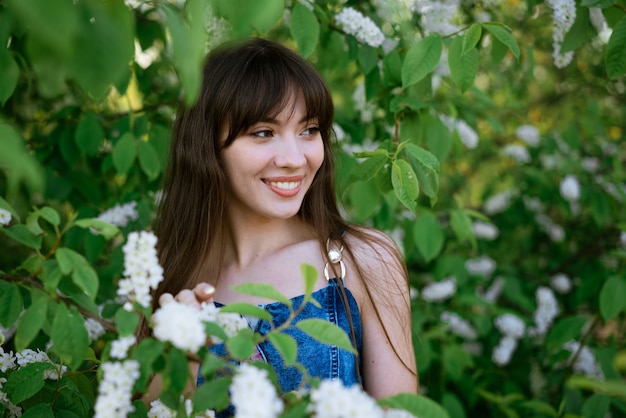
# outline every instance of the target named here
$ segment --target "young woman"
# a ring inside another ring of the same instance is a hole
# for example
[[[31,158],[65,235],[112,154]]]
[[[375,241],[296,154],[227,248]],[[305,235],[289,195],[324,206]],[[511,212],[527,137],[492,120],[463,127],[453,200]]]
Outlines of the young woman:
[[[163,199],[157,220],[158,250],[165,277],[156,298],[162,303],[174,297],[179,301],[196,305],[207,299],[222,304],[246,302],[262,305],[273,315],[275,326],[286,319],[288,308],[277,302],[257,299],[234,292],[231,287],[242,283],[259,282],[271,284],[299,305],[305,290],[300,268],[303,262],[315,266],[320,273],[313,293],[322,308],[311,306],[303,311],[297,319],[317,317],[332,321],[346,330],[358,351],[358,356],[319,343],[302,333],[291,333],[298,343],[298,359],[313,377],[342,379],[345,385],[360,384],[375,399],[403,392],[416,392],[418,386],[411,332],[409,291],[406,270],[401,256],[389,238],[377,230],[353,225],[342,219],[337,206],[334,188],[332,144],[333,104],[327,86],[310,64],[286,47],[260,38],[218,49],[209,55],[204,68],[202,89],[196,105],[180,110],[175,124]],[[282,391],[299,388],[302,376],[297,370],[285,366],[269,342],[258,347],[258,355],[275,368]],[[272,325],[261,321],[253,327],[258,332],[266,332]],[[197,375],[197,364],[190,368]]]

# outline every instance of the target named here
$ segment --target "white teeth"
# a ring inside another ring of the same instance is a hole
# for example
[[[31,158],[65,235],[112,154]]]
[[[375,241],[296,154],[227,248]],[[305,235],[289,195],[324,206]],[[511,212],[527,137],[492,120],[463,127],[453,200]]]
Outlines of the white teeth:
[[[297,188],[299,186],[300,182],[269,182],[269,185],[283,190],[293,190]]]

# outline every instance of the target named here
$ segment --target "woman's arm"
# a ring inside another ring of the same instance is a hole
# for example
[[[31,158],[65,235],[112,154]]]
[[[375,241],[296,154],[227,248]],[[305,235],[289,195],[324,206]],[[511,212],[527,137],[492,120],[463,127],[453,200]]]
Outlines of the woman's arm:
[[[362,369],[365,389],[369,395],[379,399],[405,392],[418,393],[418,381],[412,337],[409,285],[403,260],[390,238],[381,232],[368,230],[375,240],[370,244],[359,242],[351,245],[352,252],[363,276],[361,284],[357,285],[362,318],[363,334]],[[348,280],[353,288],[353,283]]]

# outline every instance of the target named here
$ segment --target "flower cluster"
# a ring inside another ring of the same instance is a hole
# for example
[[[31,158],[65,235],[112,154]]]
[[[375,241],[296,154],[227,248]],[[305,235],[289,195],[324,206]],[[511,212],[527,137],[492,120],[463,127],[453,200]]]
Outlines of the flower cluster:
[[[46,353],[38,349],[34,350],[28,348],[15,354],[15,362],[20,368],[32,363],[50,363],[56,366],[54,370],[46,370],[44,373],[44,379],[57,380],[67,372],[67,367],[63,365],[58,365],[51,361]]]
[[[580,197],[580,184],[578,180],[574,175],[568,175],[563,178],[560,184],[560,190],[561,196],[565,199],[570,202],[577,202]]]
[[[383,410],[377,405],[375,401],[366,394],[356,385],[347,388],[343,386],[342,382],[338,380],[325,380],[320,383],[318,388],[311,390],[311,410],[315,417],[333,418],[358,417],[383,418],[384,414]]]
[[[351,7],[344,7],[335,17],[336,23],[348,34],[355,36],[358,41],[369,45],[373,47],[378,47],[382,45],[385,39],[384,34],[372,20]]]
[[[534,197],[524,196],[523,201],[526,209],[534,213],[536,222],[541,229],[548,234],[548,235],[553,242],[562,242],[565,237],[565,232],[563,228],[552,220],[549,216],[545,214],[545,205],[538,198]]]
[[[105,330],[101,323],[91,318],[87,318],[84,324],[87,331],[90,342],[96,341],[100,337],[105,333]]]
[[[506,210],[511,204],[512,199],[518,194],[517,190],[513,189],[508,189],[504,191],[489,197],[483,204],[483,208],[484,212],[488,215],[494,215],[502,212]]]
[[[5,226],[9,224],[12,218],[12,217],[11,213],[7,210],[0,208],[0,225],[1,225]]]
[[[550,284],[553,289],[562,294],[566,294],[570,292],[572,288],[572,284],[570,278],[566,275],[562,273],[558,273],[560,274],[553,275],[550,280]]]
[[[271,383],[268,377],[267,371],[253,366],[244,362],[239,366],[237,371],[230,386],[231,400],[236,412],[236,416],[247,417],[267,418],[276,417],[283,411],[283,405],[277,394],[276,389]]]
[[[575,0],[548,0],[548,4],[552,9],[552,17],[554,22],[553,35],[553,55],[555,66],[558,68],[562,68],[568,65],[573,60],[573,50],[565,53],[561,53],[561,46],[566,34],[571,28],[574,23],[576,16],[576,4]]]
[[[200,310],[192,306],[175,301],[167,303],[154,312],[152,319],[154,326],[153,332],[155,337],[162,341],[169,341],[176,347],[186,351],[197,352],[206,342],[205,329],[200,314]]]
[[[126,416],[135,410],[131,403],[132,389],[135,382],[140,376],[139,370],[140,366],[139,362],[132,360],[127,360],[123,362],[106,362],[101,364],[102,374],[102,378],[98,390],[98,395],[95,405],[95,418],[117,417]]]
[[[163,278],[163,270],[159,263],[155,247],[157,239],[153,233],[145,231],[138,232],[131,232],[128,236],[127,243],[123,246],[124,258],[124,278],[119,281],[119,287],[116,293],[125,300],[125,309],[132,310],[132,303],[137,303],[146,308],[150,306],[151,300],[150,291],[156,288]]]
[[[527,163],[531,161],[530,155],[528,151],[524,146],[517,144],[508,144],[501,150],[502,154],[511,158],[518,164],[523,164]]]
[[[5,406],[6,410],[11,418],[16,417],[22,417],[22,408],[18,406],[14,405],[8,397],[7,394],[2,391],[3,385],[7,382],[7,378],[0,378],[0,404]],[[1,351],[1,346],[0,349]]]
[[[138,215],[136,207],[138,202],[132,201],[122,205],[118,204],[102,213],[96,218],[100,220],[114,225],[120,227],[126,227],[130,220],[134,221],[138,219]]]
[[[159,400],[151,401],[150,408],[147,417],[150,418],[173,418],[177,417],[177,411],[173,410],[169,408]],[[187,416],[195,418],[215,418],[215,412],[211,410],[207,410],[201,413],[193,413],[193,405],[191,399],[184,399],[185,411]]]
[[[410,8],[420,15],[420,23],[425,33],[432,33],[447,36],[459,31],[459,27],[452,23],[459,9],[460,0],[415,0]]]
[[[449,327],[450,331],[459,336],[466,339],[473,340],[477,338],[477,332],[469,322],[461,317],[457,314],[453,312],[443,311],[440,316],[441,321],[447,323]]]
[[[494,240],[498,237],[499,233],[497,226],[491,223],[481,221],[477,221],[472,224],[472,230],[476,238],[490,241]]]
[[[535,327],[529,330],[532,335],[539,336],[544,336],[550,327],[554,319],[559,313],[557,301],[551,289],[546,287],[539,287],[536,291],[537,309],[534,314]]]
[[[200,313],[200,319],[205,322],[212,322],[218,324],[228,337],[234,337],[239,331],[248,327],[248,323],[246,319],[239,314],[223,312],[213,303],[203,303]],[[212,339],[214,343],[219,343],[222,341],[215,337],[214,336]]]
[[[503,335],[498,345],[493,350],[492,355],[492,359],[497,365],[502,366],[507,365],[510,361],[511,357],[517,346],[517,341],[524,336],[526,327],[524,322],[515,315],[507,313],[499,316],[494,319],[494,324]]]
[[[456,119],[452,117],[445,115],[439,115],[440,120],[444,123],[451,133],[454,129],[458,133],[460,141],[469,149],[474,149],[478,145],[479,139],[478,135],[474,129],[466,122],[464,120]]]
[[[478,295],[484,300],[488,302],[495,302],[499,297],[504,287],[505,282],[503,276],[497,276],[494,280],[489,288],[485,291],[477,290]]]
[[[431,302],[437,302],[445,300],[451,297],[455,294],[456,290],[456,280],[452,277],[443,280],[439,282],[434,282],[429,284],[423,288],[421,294],[424,300]]]
[[[465,263],[465,267],[468,273],[472,275],[488,277],[492,274],[496,267],[496,262],[488,256],[482,256],[476,258],[468,259]]]
[[[531,125],[520,125],[516,130],[516,135],[518,139],[519,139],[531,147],[535,147],[539,145],[540,139],[540,134],[538,130],[535,126]]]
[[[127,353],[130,347],[134,345],[138,341],[134,335],[124,337],[120,337],[119,339],[113,341],[111,347],[110,355],[112,358],[123,359],[127,358]]]
[[[596,360],[594,354],[587,346],[582,346],[578,341],[570,341],[563,347],[572,353],[572,357],[577,356],[573,364],[573,370],[577,373],[579,373],[604,381],[605,377],[603,372]]]

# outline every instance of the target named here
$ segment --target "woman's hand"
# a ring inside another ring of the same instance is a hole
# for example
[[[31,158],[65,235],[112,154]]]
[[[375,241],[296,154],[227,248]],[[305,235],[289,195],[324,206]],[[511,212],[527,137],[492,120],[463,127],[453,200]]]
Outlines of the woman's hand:
[[[175,296],[169,293],[163,293],[159,298],[159,305],[162,306],[174,300],[180,303],[188,304],[188,305],[196,307],[197,309],[201,309],[201,304],[207,302],[213,302],[213,297],[216,289],[210,284],[202,282],[197,285],[192,289],[185,289],[181,291]]]

